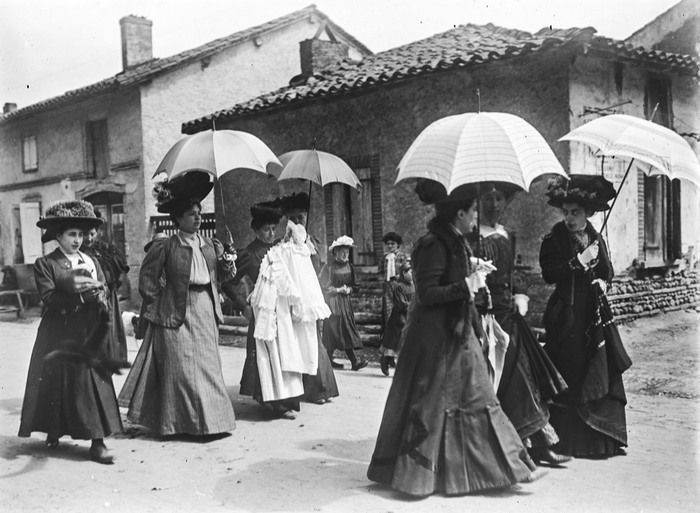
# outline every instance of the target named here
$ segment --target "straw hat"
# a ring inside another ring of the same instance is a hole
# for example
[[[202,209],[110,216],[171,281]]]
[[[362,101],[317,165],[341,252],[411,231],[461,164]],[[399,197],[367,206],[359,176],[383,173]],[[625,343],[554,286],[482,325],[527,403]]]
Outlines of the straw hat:
[[[75,226],[85,230],[99,227],[104,221],[96,215],[92,204],[86,201],[80,200],[71,200],[69,201],[61,201],[50,206],[36,224],[40,228],[46,229],[46,232],[42,235],[41,240],[45,243],[53,240],[60,231],[66,227]]]
[[[350,248],[355,247],[353,239],[349,236],[343,235],[334,240],[330,246],[329,245],[329,250],[332,251],[336,248],[341,247],[346,247]]]

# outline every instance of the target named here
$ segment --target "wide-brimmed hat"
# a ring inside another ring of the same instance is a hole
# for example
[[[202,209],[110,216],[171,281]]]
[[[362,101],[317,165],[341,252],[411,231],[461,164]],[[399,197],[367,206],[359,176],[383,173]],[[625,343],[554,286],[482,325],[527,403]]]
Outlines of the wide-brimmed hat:
[[[270,201],[266,202],[260,202],[255,204],[250,207],[251,219],[251,226],[262,226],[268,224],[277,224],[282,216],[282,214],[277,201]]]
[[[157,242],[166,240],[170,238],[170,237],[167,233],[160,231],[162,232],[156,232],[153,236],[151,240],[144,245],[144,252],[146,252],[147,253],[152,245]]]
[[[156,201],[157,208],[158,212],[165,213],[170,213],[177,210],[182,204],[193,200],[201,202],[209,193],[212,189],[214,185],[209,174],[201,171],[191,171],[179,176],[172,180],[167,180],[155,183],[153,190],[153,195]]]
[[[612,183],[600,175],[570,175],[569,180],[562,178],[553,179],[549,182],[548,189],[546,193],[549,199],[548,203],[553,206],[560,207],[565,203],[575,203],[580,205],[585,209],[596,211],[602,211],[610,209],[609,203],[615,196],[616,192]]]
[[[277,199],[277,202],[284,214],[295,210],[309,211],[310,205],[310,199],[308,194],[304,192],[296,193]]]
[[[346,247],[350,248],[354,247],[354,241],[350,236],[343,235],[334,240],[330,246],[329,245],[329,250],[332,251],[336,248],[341,247]]]
[[[398,233],[391,231],[385,234],[382,239],[385,244],[390,241],[392,241],[399,245],[401,245],[403,241],[402,242],[402,238]]]
[[[56,203],[50,206],[36,224],[40,228],[46,229],[46,232],[42,235],[41,240],[45,243],[51,241],[56,235],[58,231],[64,227],[71,226],[76,226],[86,230],[99,227],[104,221],[96,215],[93,205],[87,201],[79,200],[70,200]]]

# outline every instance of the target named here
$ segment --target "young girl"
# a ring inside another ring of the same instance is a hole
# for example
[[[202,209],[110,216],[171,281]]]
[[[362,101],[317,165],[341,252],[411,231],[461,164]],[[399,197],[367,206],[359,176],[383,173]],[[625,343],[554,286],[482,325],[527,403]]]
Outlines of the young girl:
[[[68,435],[75,439],[92,439],[89,458],[101,464],[112,464],[114,459],[105,446],[103,439],[111,434],[123,430],[110,371],[96,365],[108,350],[108,329],[95,330],[104,320],[101,315],[107,307],[105,301],[105,277],[98,262],[80,250],[85,232],[100,225],[103,221],[96,217],[92,205],[83,201],[68,201],[53,205],[37,223],[38,227],[46,229],[41,241],[57,240],[58,248],[48,255],[37,259],[34,265],[34,275],[44,308],[30,362],[19,430],[19,437],[29,437],[34,430],[47,433],[46,446],[51,449],[57,448],[61,436]],[[83,358],[65,358],[52,356],[65,351],[68,346],[84,351]]]
[[[333,259],[321,269],[319,280],[322,288],[326,295],[326,300],[331,311],[331,316],[324,321],[323,332],[323,343],[335,368],[342,368],[341,364],[333,362],[333,353],[335,349],[344,350],[351,363],[352,370],[359,370],[367,366],[367,360],[358,360],[353,349],[363,347],[355,321],[350,295],[355,284],[354,270],[349,260],[350,249],[354,246],[353,238],[346,236],[341,236],[329,246]]]

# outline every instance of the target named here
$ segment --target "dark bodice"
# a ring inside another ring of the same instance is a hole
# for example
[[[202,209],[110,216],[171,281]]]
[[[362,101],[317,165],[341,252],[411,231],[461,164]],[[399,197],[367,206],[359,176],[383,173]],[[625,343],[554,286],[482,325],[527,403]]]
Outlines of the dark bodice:
[[[326,265],[322,271],[320,280],[321,286],[325,289],[328,287],[340,287],[344,285],[351,287],[355,287],[355,279],[353,267],[349,262],[343,263],[338,263],[337,261],[333,260]]]

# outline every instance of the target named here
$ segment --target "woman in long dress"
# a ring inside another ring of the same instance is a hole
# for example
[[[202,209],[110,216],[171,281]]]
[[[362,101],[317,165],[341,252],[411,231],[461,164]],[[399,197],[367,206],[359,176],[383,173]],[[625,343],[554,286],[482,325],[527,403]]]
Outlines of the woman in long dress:
[[[540,345],[524,318],[528,308],[527,285],[525,278],[515,272],[514,236],[499,222],[506,205],[516,190],[506,184],[480,184],[480,196],[481,216],[479,222],[479,239],[471,238],[471,248],[479,257],[492,262],[496,269],[485,277],[491,306],[479,311],[486,316],[491,315],[502,329],[510,336],[497,384],[497,396],[504,411],[518,432],[534,460],[552,465],[559,465],[570,460],[569,456],[557,454],[552,448],[559,440],[554,429],[549,423],[549,402],[566,389],[566,384]],[[479,303],[485,305],[487,301]]]
[[[601,341],[594,335],[600,322],[600,314],[597,304],[599,295],[604,293],[613,275],[613,269],[604,240],[587,219],[595,213],[609,208],[607,203],[615,194],[611,183],[599,176],[572,175],[568,183],[553,183],[548,192],[549,204],[561,208],[564,217],[543,240],[540,252],[540,263],[544,280],[556,286],[547,304],[544,316],[546,335],[545,349],[569,386],[569,390],[551,407],[551,422],[560,437],[558,452],[579,457],[601,458],[620,454],[627,441],[625,408],[626,400],[622,374],[630,364],[616,330],[614,339]],[[615,326],[609,326],[606,331],[611,332]],[[618,363],[627,360],[622,366]]]
[[[337,349],[344,351],[350,361],[352,370],[357,371],[369,365],[366,360],[357,358],[354,349],[362,347],[360,336],[356,325],[350,296],[356,286],[353,266],[349,261],[349,253],[354,244],[353,239],[347,236],[341,236],[332,243],[329,249],[332,255],[331,261],[322,268],[319,278],[320,284],[326,296],[326,300],[331,311],[330,317],[323,322],[323,344],[333,364],[333,351]]]
[[[402,335],[407,319],[408,308],[415,294],[415,288],[413,282],[411,264],[409,259],[404,259],[398,268],[396,277],[387,283],[390,295],[389,300],[391,307],[382,338],[380,368],[383,374],[389,376],[389,366],[395,367],[397,358],[400,352],[403,340]]]
[[[233,261],[224,253],[221,244],[198,233],[201,222],[201,199],[212,189],[208,181],[191,183],[183,178],[188,186],[178,195],[159,205],[159,211],[169,213],[179,231],[167,240],[151,246],[142,264],[139,279],[139,290],[144,301],[143,316],[148,322],[144,339],[133,367],[120,394],[120,404],[129,409],[127,417],[132,423],[144,426],[161,435],[213,435],[232,431],[235,427],[235,414],[224,382],[218,346],[218,325],[223,319],[219,298],[219,282],[234,272]]]
[[[319,321],[317,328],[318,350],[318,367],[315,374],[303,374],[304,393],[303,400],[318,404],[324,404],[339,395],[337,384],[330,359],[322,343],[322,321]],[[307,193],[294,193],[279,200],[283,215],[290,221],[306,228],[308,224],[308,216],[310,204],[310,199]],[[321,245],[318,239],[311,234],[307,233],[306,243],[311,253],[310,257],[317,277],[324,264],[322,256]]]
[[[536,468],[512,425],[500,407],[492,386],[476,332],[480,328],[466,279],[471,273],[470,252],[463,236],[471,230],[475,217],[476,192],[466,186],[460,186],[447,197],[444,187],[434,182],[420,181],[417,187],[419,198],[426,203],[435,204],[436,217],[428,223],[428,233],[417,242],[411,256],[417,293],[407,320],[404,343],[388,396],[375,448],[368,471],[368,479],[389,485],[396,490],[415,496],[424,496],[437,492],[453,495],[470,493],[507,486],[539,476],[532,471]]]
[[[59,247],[48,255],[37,259],[34,265],[35,280],[44,308],[30,362],[19,430],[19,437],[29,437],[33,431],[46,432],[46,446],[51,449],[58,447],[60,437],[67,435],[75,439],[92,440],[89,455],[92,460],[105,465],[115,460],[104,444],[104,437],[123,430],[110,370],[99,365],[99,361],[108,359],[108,322],[104,292],[105,278],[98,262],[80,250],[85,231],[98,226],[102,221],[95,216],[92,205],[82,200],[56,203],[36,225],[47,230],[41,238],[45,242],[56,240]],[[67,352],[73,355],[69,358],[54,355]]]
[[[295,411],[300,411],[300,402],[298,397],[290,397],[280,400],[265,401],[263,397],[257,359],[257,353],[255,337],[256,320],[248,298],[258,279],[261,264],[265,256],[275,244],[276,229],[282,215],[279,206],[274,202],[261,202],[250,206],[251,218],[250,226],[255,234],[255,239],[239,252],[237,263],[237,272],[234,278],[225,282],[222,287],[225,293],[231,300],[235,309],[242,311],[248,322],[246,345],[246,356],[240,382],[239,394],[251,397],[276,417],[289,420],[296,419]]]

